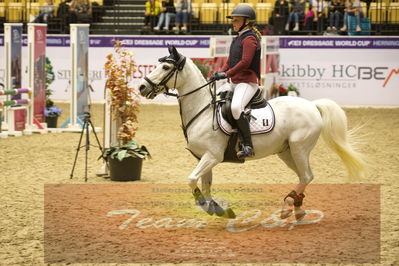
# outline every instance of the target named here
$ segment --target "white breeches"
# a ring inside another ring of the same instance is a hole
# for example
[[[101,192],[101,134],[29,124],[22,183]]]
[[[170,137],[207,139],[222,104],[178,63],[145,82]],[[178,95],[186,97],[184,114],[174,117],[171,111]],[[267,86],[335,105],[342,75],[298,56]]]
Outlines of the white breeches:
[[[240,83],[238,84],[228,83],[223,84],[218,90],[218,92],[227,91],[233,91],[233,97],[231,106],[232,114],[235,120],[238,120],[242,112],[244,111],[245,107],[249,102],[255,94],[258,88],[258,85],[254,83]]]

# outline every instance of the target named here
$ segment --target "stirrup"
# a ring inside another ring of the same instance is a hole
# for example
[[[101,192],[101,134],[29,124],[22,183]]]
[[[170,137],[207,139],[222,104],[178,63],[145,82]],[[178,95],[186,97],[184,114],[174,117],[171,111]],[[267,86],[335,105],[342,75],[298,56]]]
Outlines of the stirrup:
[[[237,157],[240,159],[248,157],[251,157],[255,155],[254,151],[253,153],[253,148],[251,146],[247,145],[242,145],[241,150],[237,152]]]

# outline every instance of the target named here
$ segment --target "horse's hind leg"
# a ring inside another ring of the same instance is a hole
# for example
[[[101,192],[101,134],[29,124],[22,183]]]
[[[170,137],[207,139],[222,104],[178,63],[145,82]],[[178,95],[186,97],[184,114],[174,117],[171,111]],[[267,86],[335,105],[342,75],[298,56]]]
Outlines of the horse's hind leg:
[[[298,219],[303,218],[304,214],[300,209],[304,196],[304,192],[307,185],[311,182],[313,178],[313,174],[310,167],[309,162],[309,156],[310,152],[313,148],[317,141],[317,138],[309,138],[305,143],[304,141],[298,142],[290,141],[289,146],[290,148],[284,152],[279,154],[279,157],[296,173],[299,178],[300,183],[296,187],[296,188],[287,195],[284,200],[284,205],[281,214],[282,219],[286,218],[292,214],[292,207],[294,207],[297,220]]]
[[[287,166],[291,169],[299,176],[298,170],[294,160],[291,153],[291,151],[289,148],[283,152],[278,154],[279,158],[283,161],[284,161]],[[280,218],[283,219],[287,218],[292,215],[292,211],[294,204],[294,199],[290,197],[287,196],[284,200],[283,206],[281,211]]]

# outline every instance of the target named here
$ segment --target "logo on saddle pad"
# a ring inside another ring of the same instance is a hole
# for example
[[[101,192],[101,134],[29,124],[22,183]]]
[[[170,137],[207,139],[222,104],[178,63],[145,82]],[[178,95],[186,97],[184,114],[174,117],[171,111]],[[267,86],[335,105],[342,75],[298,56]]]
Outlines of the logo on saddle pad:
[[[275,123],[275,119],[274,112],[272,108],[268,102],[265,107],[257,109],[251,109],[249,116],[250,116],[250,123],[249,121],[250,127],[251,135],[261,134],[269,132],[274,128]],[[217,120],[221,130],[226,134],[230,135],[235,132],[237,132],[237,129],[233,128],[231,124],[224,119],[222,113],[220,105],[217,111]]]

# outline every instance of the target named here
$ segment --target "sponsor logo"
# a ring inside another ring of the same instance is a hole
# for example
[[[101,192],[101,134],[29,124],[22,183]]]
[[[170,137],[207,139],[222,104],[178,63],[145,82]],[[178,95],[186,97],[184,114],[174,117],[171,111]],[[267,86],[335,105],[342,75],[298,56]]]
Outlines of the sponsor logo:
[[[14,43],[21,43],[21,38],[20,31],[18,29],[14,28],[12,32],[13,40]]]
[[[386,78],[384,82],[383,87],[385,87],[390,80],[393,74],[399,74],[399,69],[392,69],[388,76]]]
[[[85,31],[84,30],[80,30],[79,33],[79,37],[80,43],[84,44],[85,43],[87,42],[86,37],[87,35]]]
[[[311,79],[317,81],[325,80],[334,81],[346,81],[373,80],[380,81],[384,80],[382,87],[385,87],[394,74],[399,74],[399,69],[395,69],[389,70],[389,67],[378,66],[372,67],[368,66],[349,64],[351,65],[335,64],[325,67],[320,67],[307,64],[307,65],[294,64],[289,66],[283,64],[280,68],[280,77],[285,80],[300,79]]]

